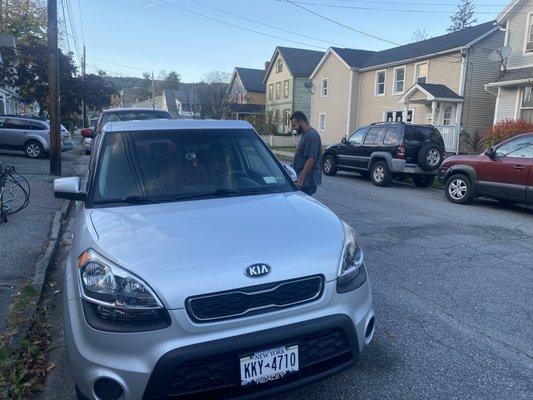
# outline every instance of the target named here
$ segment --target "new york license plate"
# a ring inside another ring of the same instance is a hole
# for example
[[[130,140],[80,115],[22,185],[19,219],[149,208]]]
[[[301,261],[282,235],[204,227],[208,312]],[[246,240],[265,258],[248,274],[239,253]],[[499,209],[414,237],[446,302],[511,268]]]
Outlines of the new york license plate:
[[[263,383],[281,378],[288,373],[294,372],[299,370],[298,345],[287,347],[280,347],[259,352],[247,357],[240,358],[240,368],[241,386],[245,386],[254,383]]]

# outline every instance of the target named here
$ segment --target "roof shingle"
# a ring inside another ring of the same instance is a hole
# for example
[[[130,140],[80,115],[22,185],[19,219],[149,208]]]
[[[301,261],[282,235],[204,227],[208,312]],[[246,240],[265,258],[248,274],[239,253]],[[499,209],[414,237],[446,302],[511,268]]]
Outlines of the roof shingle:
[[[498,82],[512,81],[517,80],[523,80],[528,79],[533,80],[533,67],[527,67],[529,68],[524,68],[508,70],[505,74],[498,79]]]
[[[265,85],[263,81],[265,76],[265,70],[247,68],[239,67],[235,67],[236,70],[239,76],[244,87],[247,91],[256,92],[265,92]]]
[[[442,84],[417,83],[418,85],[431,94],[437,98],[447,98],[451,99],[455,98],[459,99],[463,98],[447,86]]]
[[[375,51],[345,48],[332,47],[331,49],[337,53],[341,59],[345,62],[352,68],[360,68],[367,62],[370,57],[376,53]]]
[[[325,53],[323,52],[312,50],[283,47],[278,46],[277,48],[291,71],[293,76],[309,77],[321,60]]]

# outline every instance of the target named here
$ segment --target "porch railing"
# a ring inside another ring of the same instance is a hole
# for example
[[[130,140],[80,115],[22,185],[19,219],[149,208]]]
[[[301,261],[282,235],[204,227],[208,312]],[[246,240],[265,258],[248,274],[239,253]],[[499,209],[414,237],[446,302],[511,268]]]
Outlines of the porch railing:
[[[261,136],[264,142],[271,147],[295,147],[298,143],[298,139],[297,137],[289,136],[267,135],[263,135]]]
[[[453,153],[458,153],[459,147],[459,143],[460,125],[434,125],[440,132],[443,138],[445,144],[445,148],[446,152]]]

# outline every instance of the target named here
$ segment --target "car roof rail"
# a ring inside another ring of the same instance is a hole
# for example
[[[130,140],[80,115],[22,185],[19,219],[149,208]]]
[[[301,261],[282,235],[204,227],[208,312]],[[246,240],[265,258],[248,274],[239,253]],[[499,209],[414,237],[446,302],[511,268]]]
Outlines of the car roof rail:
[[[0,117],[16,118],[25,119],[35,120],[42,121],[47,121],[47,119],[42,117],[27,115],[8,114],[0,114]]]
[[[391,124],[406,124],[405,122],[401,121],[384,121],[380,122],[374,122],[369,125],[374,125]]]

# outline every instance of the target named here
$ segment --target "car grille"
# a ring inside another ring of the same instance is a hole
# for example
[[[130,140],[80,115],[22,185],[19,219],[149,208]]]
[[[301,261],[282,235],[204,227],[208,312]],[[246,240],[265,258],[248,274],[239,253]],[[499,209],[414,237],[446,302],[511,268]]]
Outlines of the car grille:
[[[220,399],[239,396],[253,393],[281,383],[285,384],[335,368],[352,361],[353,355],[345,332],[339,328],[331,328],[285,340],[282,345],[292,345],[297,344],[299,348],[299,371],[286,376],[280,381],[275,381],[265,384],[240,387],[240,364],[239,359],[243,356],[243,352],[231,352],[188,361],[175,367],[170,383],[165,395],[145,396],[145,399],[164,399],[168,398],[184,400],[209,399]],[[282,344],[273,344],[272,347],[276,347]],[[265,349],[254,349],[259,351]]]
[[[268,312],[301,304],[315,300],[322,294],[324,278],[321,274],[303,278],[254,286],[223,292],[191,297],[186,300],[187,310],[191,318],[197,322],[209,322],[218,320],[234,318]]]

